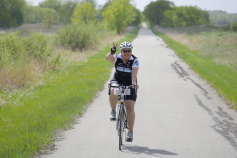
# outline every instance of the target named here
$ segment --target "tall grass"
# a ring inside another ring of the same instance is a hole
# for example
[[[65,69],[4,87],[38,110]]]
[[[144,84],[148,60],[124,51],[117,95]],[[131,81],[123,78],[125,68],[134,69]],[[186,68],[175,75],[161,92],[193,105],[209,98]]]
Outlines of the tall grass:
[[[157,30],[153,29],[153,32],[163,38],[164,40],[168,45],[170,47],[175,50],[175,51],[185,62],[191,66],[193,70],[197,72],[202,78],[206,80],[216,89],[218,93],[226,99],[228,103],[229,103],[235,108],[237,108],[237,79],[236,81],[237,75],[237,71],[236,71],[232,69],[227,65],[223,65],[216,62],[211,58],[209,56],[203,55],[201,54],[202,49],[200,50],[192,50],[187,46],[180,43],[163,34],[159,33]]]
[[[187,36],[187,38],[190,42],[190,47],[197,48],[195,49],[199,50],[199,54],[203,56],[206,56],[216,62],[216,63],[229,66],[233,68],[233,70],[237,71],[237,67],[233,67],[237,62],[237,38],[237,34],[229,31],[227,32],[214,32],[198,34],[191,35]]]
[[[110,44],[98,53],[88,58],[88,62],[79,62],[81,63],[68,66],[64,71],[49,71],[45,77],[44,85],[30,89],[29,89],[23,93],[14,92],[2,93],[1,97],[5,104],[0,107],[0,157],[31,157],[43,150],[46,150],[48,145],[53,143],[53,137],[58,129],[66,129],[71,126],[78,114],[82,114],[86,106],[85,105],[92,100],[98,90],[102,90],[106,81],[110,75],[112,65],[104,59],[109,50]],[[126,41],[130,41],[135,38],[138,32],[138,28],[134,32],[118,42],[119,43]]]
[[[54,40],[51,36],[47,36],[43,34],[37,33],[32,34],[28,36],[21,36],[19,32],[16,33],[9,33],[5,34],[0,37],[0,46],[1,50],[0,57],[0,90],[6,91],[15,89],[20,88],[28,84],[26,83],[33,78],[32,74],[34,74],[38,71],[42,71],[39,69],[44,69],[48,63],[48,56],[51,56]],[[33,67],[37,65],[39,67]]]
[[[203,56],[206,56],[214,61],[219,64],[225,65],[230,67],[234,70],[237,71],[236,62],[237,64],[237,56],[236,52],[237,44],[237,34],[231,31],[223,31],[223,29],[214,27],[207,27],[191,26],[193,27],[181,28],[167,28],[169,29],[157,27],[155,28],[159,31],[160,31],[175,40],[187,46],[191,49],[194,50],[198,50],[198,53]]]

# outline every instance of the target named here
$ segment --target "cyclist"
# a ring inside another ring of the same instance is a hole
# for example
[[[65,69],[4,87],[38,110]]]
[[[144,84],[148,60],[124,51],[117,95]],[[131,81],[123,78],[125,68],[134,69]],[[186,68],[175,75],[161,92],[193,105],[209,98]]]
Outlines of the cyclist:
[[[128,86],[132,85],[133,87],[131,90],[131,95],[126,96],[125,99],[125,103],[127,114],[128,128],[127,141],[132,142],[133,140],[133,129],[135,118],[135,113],[134,108],[137,96],[135,90],[135,86],[137,86],[137,75],[139,67],[139,63],[137,57],[132,54],[133,45],[128,42],[124,42],[120,44],[120,54],[115,54],[117,45],[113,44],[112,48],[111,46],[111,50],[106,56],[107,61],[115,65],[115,71],[114,76],[111,80],[110,83],[112,86],[116,86],[121,85]],[[116,120],[116,113],[115,111],[118,98],[118,96],[113,94],[113,89],[111,89],[111,93],[109,97],[109,100],[112,111],[111,112],[110,120]]]

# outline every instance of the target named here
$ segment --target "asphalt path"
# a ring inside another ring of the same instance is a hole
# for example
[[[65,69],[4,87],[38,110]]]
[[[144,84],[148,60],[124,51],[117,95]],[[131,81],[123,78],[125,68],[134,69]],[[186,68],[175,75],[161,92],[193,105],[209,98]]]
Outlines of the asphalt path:
[[[204,81],[169,48],[165,44],[162,39],[156,36],[148,28],[142,28],[139,32],[138,36],[133,42],[134,47],[133,54],[138,57],[140,66],[138,74],[138,82],[140,86],[137,102],[135,107],[136,119],[134,129],[134,142],[125,142],[122,152],[118,148],[118,138],[115,127],[115,122],[109,121],[110,109],[107,91],[107,82],[103,91],[99,92],[95,99],[88,108],[84,115],[79,118],[73,129],[61,133],[57,138],[54,149],[47,154],[40,157],[53,158],[116,158],[127,157],[131,158],[158,157],[200,158],[237,158],[237,115],[235,111],[229,108],[221,98],[217,94],[215,90]]]

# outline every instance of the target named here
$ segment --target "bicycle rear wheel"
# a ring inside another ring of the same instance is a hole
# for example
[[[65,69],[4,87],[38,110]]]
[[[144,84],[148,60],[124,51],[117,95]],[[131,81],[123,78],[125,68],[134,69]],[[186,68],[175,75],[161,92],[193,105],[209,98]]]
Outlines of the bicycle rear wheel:
[[[119,150],[122,150],[123,140],[123,125],[124,127],[123,122],[123,117],[124,119],[123,114],[124,116],[123,111],[121,108],[119,111]]]

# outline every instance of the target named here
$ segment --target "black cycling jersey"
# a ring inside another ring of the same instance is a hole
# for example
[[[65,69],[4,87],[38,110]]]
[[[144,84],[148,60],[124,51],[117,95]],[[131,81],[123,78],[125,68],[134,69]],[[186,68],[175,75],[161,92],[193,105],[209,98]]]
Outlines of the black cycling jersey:
[[[139,63],[137,57],[133,55],[132,54],[129,60],[125,65],[122,58],[122,55],[120,54],[116,54],[114,55],[115,59],[115,66],[116,72],[115,70],[114,76],[115,80],[116,80],[121,84],[126,85],[124,86],[128,86],[132,84],[132,68],[137,67],[139,67]]]

